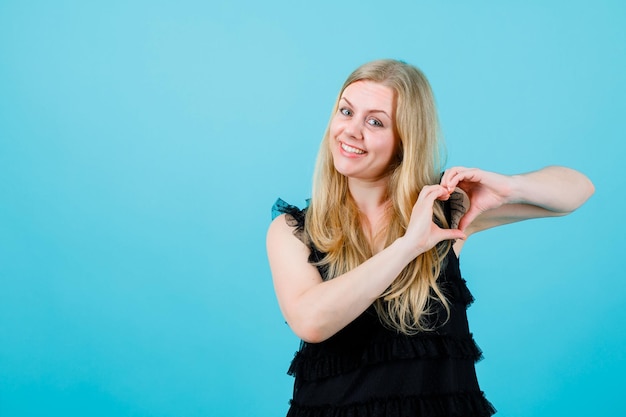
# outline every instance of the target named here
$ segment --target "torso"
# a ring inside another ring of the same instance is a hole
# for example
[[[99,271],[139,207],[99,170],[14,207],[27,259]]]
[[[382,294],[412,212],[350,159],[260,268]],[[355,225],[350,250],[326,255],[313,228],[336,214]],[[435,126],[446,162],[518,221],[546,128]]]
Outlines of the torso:
[[[466,309],[473,299],[459,271],[458,254],[462,245],[457,242],[447,255],[437,282],[450,303],[450,317],[439,303],[433,303],[432,330],[408,336],[382,326],[373,305],[338,333],[321,343],[302,343],[288,372],[295,377],[293,398],[288,417],[356,417],[360,416],[397,417],[413,416],[436,417],[456,415],[482,417],[491,416],[495,411],[480,391],[473,364],[482,356],[474,341],[467,322]],[[304,212],[292,206],[279,210],[288,214],[287,221],[296,228],[296,236],[304,230]],[[325,255],[311,246],[310,263],[319,260]],[[323,279],[326,273],[324,267],[317,267]]]

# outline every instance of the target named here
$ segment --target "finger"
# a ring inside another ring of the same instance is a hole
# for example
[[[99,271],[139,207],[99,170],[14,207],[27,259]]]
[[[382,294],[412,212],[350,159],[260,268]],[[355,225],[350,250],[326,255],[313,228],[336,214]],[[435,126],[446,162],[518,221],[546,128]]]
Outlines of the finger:
[[[454,167],[445,171],[439,184],[445,187],[451,194],[456,187],[458,183],[456,179],[459,170],[465,169],[462,167]]]
[[[447,188],[451,194],[454,191],[456,187],[462,188],[462,182],[473,176],[472,171],[475,171],[475,168],[469,168],[459,166],[448,169],[442,179],[441,185]]]
[[[464,168],[456,172],[455,179],[458,183],[466,182],[470,182],[472,183],[481,181],[480,175],[480,170],[476,168]]]
[[[431,194],[432,199],[434,204],[434,200],[438,200],[445,201],[449,199],[451,194],[447,188],[439,185],[437,185],[435,190],[433,190],[433,194]]]
[[[437,232],[437,237],[439,241],[448,240],[454,240],[459,239],[464,240],[467,238],[466,234],[462,231],[458,229],[439,229],[438,234]]]
[[[448,193],[446,188],[439,185],[430,185],[424,187],[421,191],[418,196],[418,202],[422,202],[430,201],[432,205],[436,199],[447,195]]]

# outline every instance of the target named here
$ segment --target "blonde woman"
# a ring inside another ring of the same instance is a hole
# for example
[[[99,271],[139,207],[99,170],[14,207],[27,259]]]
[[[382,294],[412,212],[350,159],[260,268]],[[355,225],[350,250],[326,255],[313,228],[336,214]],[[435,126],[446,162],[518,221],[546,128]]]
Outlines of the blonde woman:
[[[267,250],[277,298],[285,320],[302,342],[288,372],[295,377],[294,391],[288,416],[322,417],[392,416],[397,417],[489,416],[496,412],[480,390],[473,365],[482,356],[468,328],[466,309],[473,299],[459,272],[458,257],[466,240],[473,234],[496,226],[532,218],[564,215],[580,207],[592,194],[595,188],[582,173],[563,167],[549,167],[522,175],[507,176],[472,168],[454,167],[442,172],[436,110],[429,83],[418,69],[401,61],[383,60],[367,63],[351,73],[341,89],[319,151],[310,205],[302,211],[279,200],[273,208],[277,215],[267,233]]]

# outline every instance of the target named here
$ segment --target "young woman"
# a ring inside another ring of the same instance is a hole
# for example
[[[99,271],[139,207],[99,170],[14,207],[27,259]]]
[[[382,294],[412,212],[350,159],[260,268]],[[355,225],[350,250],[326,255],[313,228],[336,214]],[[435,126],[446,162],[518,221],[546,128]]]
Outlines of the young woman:
[[[442,174],[436,110],[431,89],[424,75],[416,68],[401,61],[385,60],[370,62],[355,70],[343,84],[319,152],[310,205],[302,211],[279,200],[273,208],[277,215],[266,234],[268,255],[278,302],[288,325],[303,340],[288,372],[296,377],[289,416],[327,417],[388,416],[491,416],[495,411],[479,389],[473,364],[482,356],[468,329],[466,309],[473,299],[459,272],[458,256],[468,236],[486,229],[531,218],[566,215],[581,206],[592,194],[595,188],[584,175],[571,169],[553,166],[522,175],[506,176],[473,168],[453,167]]]

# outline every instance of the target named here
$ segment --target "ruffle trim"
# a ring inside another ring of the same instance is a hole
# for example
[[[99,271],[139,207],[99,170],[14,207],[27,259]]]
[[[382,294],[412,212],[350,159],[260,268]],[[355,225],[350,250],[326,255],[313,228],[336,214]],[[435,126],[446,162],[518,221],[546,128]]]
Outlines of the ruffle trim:
[[[467,309],[475,300],[467,285],[467,281],[462,278],[452,277],[439,285],[449,301],[453,303],[458,303]]]
[[[272,207],[272,219],[274,219],[282,214],[288,214],[293,216],[297,223],[292,226],[304,227],[304,214],[305,210],[289,204],[282,199],[278,198]],[[306,200],[308,206],[310,200]]]
[[[470,334],[462,338],[434,334],[409,337],[405,336],[398,336],[384,342],[373,343],[365,349],[360,357],[356,357],[352,354],[348,355],[329,355],[317,354],[308,352],[306,344],[296,353],[288,371],[289,375],[308,381],[317,380],[346,373],[364,366],[395,360],[447,358],[472,360],[475,364],[483,358],[482,352]]]
[[[340,406],[331,405],[310,407],[299,405],[293,401],[286,417],[404,417],[409,416],[432,417],[488,417],[495,414],[496,410],[493,406],[485,397],[482,391],[449,394],[425,395],[417,397],[402,397],[386,399],[377,399],[362,403]]]
[[[272,207],[272,220],[281,215],[282,214],[287,214],[287,223],[291,226],[296,228],[301,231],[304,229],[304,216],[306,209],[301,209],[286,202],[279,198],[276,201]],[[309,200],[306,200],[307,208],[309,205]]]
[[[272,219],[274,219],[282,214],[286,214],[286,220],[288,225],[295,228],[294,233],[300,240],[303,240],[303,235],[305,220],[305,209],[302,210],[295,206],[288,204],[279,197],[272,207]],[[308,199],[307,201],[307,207],[308,205]]]

